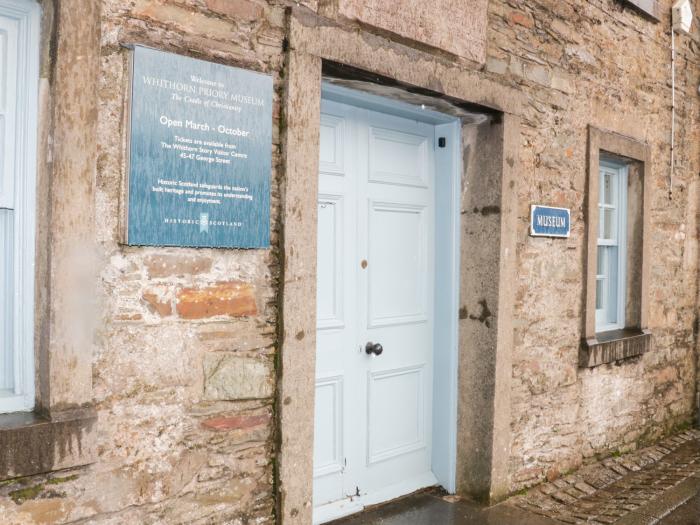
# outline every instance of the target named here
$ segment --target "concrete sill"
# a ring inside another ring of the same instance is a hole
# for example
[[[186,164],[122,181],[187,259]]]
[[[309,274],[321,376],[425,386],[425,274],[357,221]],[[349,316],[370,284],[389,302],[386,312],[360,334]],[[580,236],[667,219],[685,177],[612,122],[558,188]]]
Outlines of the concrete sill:
[[[589,368],[626,359],[644,354],[651,349],[652,341],[652,334],[649,330],[625,329],[597,334],[594,338],[584,340],[579,354],[579,366],[583,368]]]
[[[96,413],[91,407],[45,417],[32,413],[0,414],[0,480],[4,480],[49,472],[89,464],[95,461]]]

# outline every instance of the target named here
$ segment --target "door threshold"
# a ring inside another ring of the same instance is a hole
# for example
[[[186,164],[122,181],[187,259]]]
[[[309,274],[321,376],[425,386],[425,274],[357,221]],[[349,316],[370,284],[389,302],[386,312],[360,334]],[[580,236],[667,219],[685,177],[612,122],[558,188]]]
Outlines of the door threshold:
[[[433,488],[419,491],[391,501],[368,508],[358,514],[335,521],[327,525],[377,525],[381,524],[402,525],[481,525],[485,524],[496,525],[561,525],[561,523],[516,507],[506,502],[493,506],[488,506],[474,502],[468,499],[447,495],[442,488]]]
[[[369,507],[385,503],[439,485],[434,474],[431,472],[385,488],[371,494],[355,497],[351,497],[338,501],[315,507],[313,513],[313,525],[320,525],[361,512]]]
[[[365,506],[362,502],[360,497],[353,497],[322,505],[313,509],[313,525],[319,525],[324,524],[334,520],[349,516],[360,512],[364,510]]]

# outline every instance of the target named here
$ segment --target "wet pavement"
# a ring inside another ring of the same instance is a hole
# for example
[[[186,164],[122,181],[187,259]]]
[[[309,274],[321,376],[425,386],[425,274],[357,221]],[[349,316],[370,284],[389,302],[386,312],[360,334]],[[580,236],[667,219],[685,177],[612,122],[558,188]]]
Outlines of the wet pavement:
[[[502,504],[487,508],[468,501],[444,496],[436,492],[423,492],[400,499],[385,505],[379,506],[354,516],[335,521],[328,525],[561,525],[561,523],[517,508],[506,504]]]
[[[525,510],[568,524],[583,524],[656,525],[664,518],[664,525],[675,524],[669,513],[696,495],[700,487],[700,430],[690,429],[667,438],[652,446],[630,453],[609,458],[583,467],[574,473],[533,488],[526,493],[509,499],[509,503]],[[700,525],[700,517],[691,515],[689,523],[693,525]]]
[[[543,483],[498,505],[487,507],[434,490],[417,493],[367,510],[357,515],[332,522],[333,525],[610,525],[700,525],[700,429],[688,429],[665,439],[652,446],[630,453],[611,457],[585,466],[574,473],[547,483]]]
[[[678,508],[676,510],[660,521],[658,525],[700,525],[700,493],[698,493],[686,503]]]
[[[469,501],[446,496],[436,491],[429,491],[408,496],[384,505],[377,506],[357,515],[334,521],[327,525],[564,525],[565,522],[530,513],[506,503],[487,508]],[[628,514],[625,523],[631,525],[700,525],[700,492],[662,519],[635,513]]]

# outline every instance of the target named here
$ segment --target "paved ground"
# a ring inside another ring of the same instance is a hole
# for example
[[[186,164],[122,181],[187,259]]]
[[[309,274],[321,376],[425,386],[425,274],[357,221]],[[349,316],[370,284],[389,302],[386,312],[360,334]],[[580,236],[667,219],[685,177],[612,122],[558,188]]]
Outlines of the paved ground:
[[[659,522],[659,525],[696,525],[700,524],[700,492],[699,492],[686,503],[670,514]]]
[[[539,486],[524,495],[511,498],[510,503],[534,513],[548,517],[567,524],[617,524],[621,525],[656,524],[670,512],[696,494],[700,488],[700,430],[689,430],[666,439],[654,446],[584,467],[572,475]],[[700,525],[700,519],[696,519],[693,525]]]
[[[557,522],[508,505],[499,505],[489,508],[485,508],[471,502],[446,498],[435,492],[425,492],[410,496],[370,510],[355,516],[332,522],[332,525],[489,525],[561,525]]]
[[[334,525],[558,525],[566,524],[597,525],[700,525],[700,430],[689,430],[666,439],[654,446],[584,467],[575,473],[550,483],[540,485],[499,505],[488,508],[463,500],[444,496],[436,491],[422,492],[370,510],[359,515],[336,521]]]

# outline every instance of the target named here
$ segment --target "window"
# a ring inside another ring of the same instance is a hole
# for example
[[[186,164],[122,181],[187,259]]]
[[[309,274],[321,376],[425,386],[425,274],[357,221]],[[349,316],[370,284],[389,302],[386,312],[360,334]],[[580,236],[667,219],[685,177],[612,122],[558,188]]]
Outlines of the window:
[[[33,302],[34,286],[35,199],[38,72],[38,44],[39,5],[32,0],[0,0],[0,413],[33,409],[34,400]]]
[[[650,256],[652,178],[649,171],[652,165],[651,147],[641,140],[589,126],[588,131],[588,166],[586,211],[585,303],[582,342],[579,354],[579,366],[588,368],[624,360],[644,354],[652,349],[653,337],[648,327]]]
[[[632,6],[645,15],[656,21],[660,21],[661,13],[662,11],[658,0],[623,0],[628,4]]]
[[[624,328],[625,320],[627,244],[626,240],[627,218],[627,167],[607,162],[601,162],[600,167],[598,210],[599,214],[597,244],[596,287],[595,307],[596,311],[596,332],[603,332]]]

